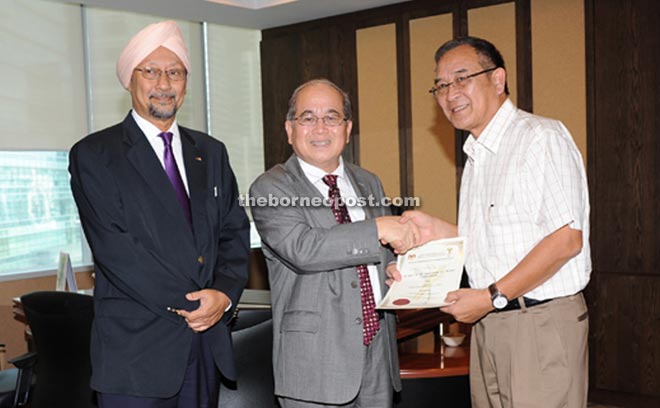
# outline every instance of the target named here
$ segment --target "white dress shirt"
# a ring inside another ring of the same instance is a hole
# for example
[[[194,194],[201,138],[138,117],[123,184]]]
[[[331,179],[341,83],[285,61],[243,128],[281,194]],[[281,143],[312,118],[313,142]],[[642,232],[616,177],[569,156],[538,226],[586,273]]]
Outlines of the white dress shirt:
[[[589,201],[586,175],[581,155],[568,131],[561,122],[518,110],[508,98],[478,138],[469,136],[462,148],[468,157],[462,177],[460,196],[458,229],[459,235],[468,237],[465,260],[471,287],[482,289],[505,276],[544,238],[565,225],[582,232],[583,247],[580,253],[571,259],[548,280],[524,296],[539,300],[571,295],[583,290],[589,280],[591,269],[589,238]]]
[[[318,190],[324,197],[328,197],[329,189],[328,185],[323,181],[323,176],[330,174],[321,169],[307,163],[298,157],[298,160],[304,173],[307,178]],[[343,159],[340,156],[340,163],[337,169],[331,173],[337,176],[337,185],[340,191],[341,196],[345,201],[348,197],[350,202],[357,202],[357,194],[345,174]],[[377,268],[374,264],[368,264],[367,266],[376,305],[381,301],[382,295],[380,287],[380,281]],[[365,220],[365,212],[363,208],[359,206],[346,206],[352,222],[356,222]],[[329,206],[327,211],[333,211]],[[354,200],[349,199],[354,198]]]
[[[161,163],[162,167],[165,168],[164,157],[164,140],[157,135],[163,132],[154,125],[142,117],[133,109],[131,113],[138,126],[146,136],[156,155]],[[181,138],[176,120],[175,120],[168,131],[173,134],[171,145],[172,150],[176,163],[178,169],[187,193],[189,193],[186,171],[183,158]]]

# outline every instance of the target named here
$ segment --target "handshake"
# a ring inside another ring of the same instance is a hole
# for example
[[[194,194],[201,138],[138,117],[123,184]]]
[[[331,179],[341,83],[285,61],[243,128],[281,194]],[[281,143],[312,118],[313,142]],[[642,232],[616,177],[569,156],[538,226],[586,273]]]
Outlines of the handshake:
[[[412,248],[416,247],[432,240],[454,237],[457,236],[457,226],[419,211],[405,211],[401,216],[385,216],[376,218],[376,222],[378,231],[378,238],[382,244],[389,244],[397,254],[403,254]]]

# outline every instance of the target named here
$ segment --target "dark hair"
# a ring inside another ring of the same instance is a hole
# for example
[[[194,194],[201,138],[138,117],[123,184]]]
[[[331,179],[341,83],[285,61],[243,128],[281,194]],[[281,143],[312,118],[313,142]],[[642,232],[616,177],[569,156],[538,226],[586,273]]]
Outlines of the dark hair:
[[[289,100],[288,110],[286,116],[286,120],[294,120],[296,111],[296,106],[298,94],[306,87],[311,85],[322,84],[332,87],[339,92],[343,99],[343,113],[346,120],[352,120],[352,116],[351,103],[347,93],[330,80],[323,78],[318,78],[306,82],[296,88],[292,94]]]
[[[506,69],[503,57],[497,48],[490,41],[475,37],[466,36],[456,38],[445,43],[439,47],[435,54],[435,63],[437,64],[442,57],[449,51],[463,45],[467,45],[473,48],[479,56],[479,62],[483,69],[487,69],[493,67]],[[508,81],[506,81],[504,90],[506,95],[509,95],[508,85]]]

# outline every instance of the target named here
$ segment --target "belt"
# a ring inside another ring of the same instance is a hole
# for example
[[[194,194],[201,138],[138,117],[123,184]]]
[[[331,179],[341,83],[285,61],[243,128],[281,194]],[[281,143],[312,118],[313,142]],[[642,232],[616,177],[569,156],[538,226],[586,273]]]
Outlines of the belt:
[[[544,300],[537,300],[525,297],[523,297],[526,308],[530,308],[536,306],[547,303],[553,300],[553,298]],[[521,306],[518,298],[517,298],[510,301],[504,308],[499,310],[498,312],[503,312],[515,310],[520,310]]]

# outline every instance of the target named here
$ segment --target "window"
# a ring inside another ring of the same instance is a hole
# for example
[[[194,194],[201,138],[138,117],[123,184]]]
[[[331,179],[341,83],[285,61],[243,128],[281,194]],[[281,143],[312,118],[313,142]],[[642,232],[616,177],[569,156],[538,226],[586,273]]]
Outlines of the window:
[[[0,87],[0,122],[4,124],[0,139],[0,280],[17,279],[36,272],[52,273],[56,270],[60,251],[69,252],[74,265],[88,265],[92,263],[69,187],[68,149],[86,134],[117,123],[125,117],[131,106],[130,94],[120,86],[115,73],[115,65],[121,49],[134,34],[147,25],[167,18],[136,13],[39,0],[13,0],[3,5],[0,33],[7,58],[0,60],[0,77],[11,78]],[[209,26],[208,38],[201,22],[178,21],[187,45],[192,67],[184,105],[177,116],[178,124],[210,133],[227,145],[232,165],[242,193],[246,192],[253,179],[263,171],[263,152],[259,58],[260,30],[232,29],[215,25]],[[253,227],[251,245],[259,247],[259,239]]]
[[[208,68],[210,131],[212,136],[225,143],[241,194],[247,194],[249,186],[264,171],[264,159],[262,130],[261,85],[259,44],[261,35],[259,31],[208,24]],[[235,64],[226,64],[225,61],[233,61]]]
[[[67,166],[67,149],[87,132],[82,28],[80,6],[33,0],[14,0],[3,3],[0,33],[6,57],[0,60],[0,77],[6,79],[0,89],[0,120],[3,124],[3,130],[0,134],[0,280],[13,279],[27,273],[53,271],[57,268],[59,251],[69,251],[74,264],[90,263],[77,217],[77,210],[70,193]]]
[[[69,187],[68,160],[68,152],[28,151],[0,151],[0,277],[25,272],[57,269],[59,251],[69,252],[74,266],[90,262],[89,253],[82,237],[77,210]]]

